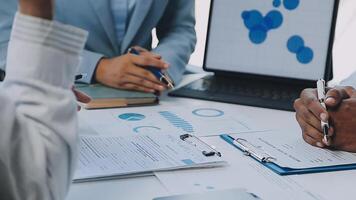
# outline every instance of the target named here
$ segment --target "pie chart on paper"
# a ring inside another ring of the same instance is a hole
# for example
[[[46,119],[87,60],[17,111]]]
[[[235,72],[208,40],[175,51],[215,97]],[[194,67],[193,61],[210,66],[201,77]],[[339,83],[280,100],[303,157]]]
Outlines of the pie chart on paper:
[[[146,118],[145,117],[145,116],[141,114],[135,113],[124,113],[126,114],[122,114],[118,116],[119,119],[127,121],[140,121]]]

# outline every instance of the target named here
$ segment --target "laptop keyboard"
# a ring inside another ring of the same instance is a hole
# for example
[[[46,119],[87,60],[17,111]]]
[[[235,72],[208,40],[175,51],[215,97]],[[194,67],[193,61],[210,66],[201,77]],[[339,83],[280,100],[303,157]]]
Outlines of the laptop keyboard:
[[[170,93],[170,96],[174,96],[195,98],[216,101],[239,104],[276,109],[293,111],[293,101],[298,98],[300,93],[303,88],[294,85],[284,84],[268,81],[257,81],[227,77],[208,76],[196,81],[182,88]]]

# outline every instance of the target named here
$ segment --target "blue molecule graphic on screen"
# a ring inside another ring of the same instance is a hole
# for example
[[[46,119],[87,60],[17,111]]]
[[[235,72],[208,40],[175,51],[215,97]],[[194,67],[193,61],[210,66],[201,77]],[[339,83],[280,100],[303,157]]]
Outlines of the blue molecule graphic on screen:
[[[313,60],[314,54],[313,50],[310,48],[305,46],[305,43],[302,37],[297,35],[290,37],[290,38],[287,43],[287,47],[290,52],[296,54],[297,59],[300,63],[304,64],[308,64],[309,63]]]
[[[297,53],[300,49],[304,47],[304,40],[299,36],[293,36],[288,40],[287,44],[288,50],[293,53]]]
[[[282,25],[283,21],[283,16],[280,11],[275,10],[269,11],[265,17],[263,17],[262,13],[256,10],[251,10],[253,11],[244,11],[242,14],[242,18],[246,27],[250,32],[249,33],[249,38],[251,42],[255,44],[259,44],[263,43],[266,39],[270,30],[276,29],[280,27]]]
[[[299,6],[300,0],[284,0],[283,3],[284,7],[288,10],[294,10]]]
[[[251,41],[252,42],[256,44],[258,44],[262,43],[266,40],[267,36],[267,31],[266,27],[259,25],[254,27],[250,30],[249,37]]]
[[[313,60],[314,54],[312,49],[308,47],[304,47],[303,49],[298,52],[297,57],[297,58],[300,63],[307,64],[311,62]]]
[[[141,114],[133,113],[124,113],[126,114],[122,114],[118,116],[118,118],[126,121],[140,121],[146,118],[145,117],[145,116]]]
[[[251,11],[245,11],[242,13],[242,17],[244,21],[245,26],[249,29],[251,29],[256,26],[261,24],[263,22],[263,18],[262,14],[258,11],[257,10],[253,10]]]
[[[274,0],[273,2],[273,6],[277,8],[278,6],[279,8],[281,4],[281,0]]]
[[[271,29],[275,29],[279,28],[282,24],[283,20],[283,16],[282,16],[281,12],[274,10],[267,13],[267,14],[264,18],[264,23],[267,27],[267,28]]]

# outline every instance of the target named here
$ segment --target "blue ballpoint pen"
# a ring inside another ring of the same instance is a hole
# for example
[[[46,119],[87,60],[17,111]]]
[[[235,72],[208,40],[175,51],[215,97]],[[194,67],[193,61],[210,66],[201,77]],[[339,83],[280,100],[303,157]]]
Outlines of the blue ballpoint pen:
[[[170,79],[165,75],[164,74],[161,70],[155,67],[145,67],[145,69],[146,69],[153,73],[157,78],[171,89],[175,88],[174,87],[174,85]],[[128,52],[135,55],[139,55],[140,53],[139,51],[133,48],[129,48]]]

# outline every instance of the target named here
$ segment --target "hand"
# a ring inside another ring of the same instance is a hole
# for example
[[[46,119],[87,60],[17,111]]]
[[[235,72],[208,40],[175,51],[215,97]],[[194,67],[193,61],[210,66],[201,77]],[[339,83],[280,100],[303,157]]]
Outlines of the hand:
[[[53,12],[54,0],[19,0],[19,9],[22,14],[38,17],[46,19],[52,20],[53,16]]]
[[[165,90],[166,86],[159,81],[152,73],[143,67],[152,66],[156,67],[160,69],[166,69],[170,66],[162,60],[161,56],[150,52],[142,48],[138,47],[133,47],[137,50],[140,51],[140,55],[126,54],[115,58],[109,59],[102,59],[99,63],[96,71],[95,76],[96,81],[108,86],[116,88],[146,92],[151,93],[160,92]]]
[[[355,94],[350,98],[342,101],[337,110],[329,111],[330,118],[330,122],[334,128],[334,136],[331,138],[329,147],[333,149],[352,152],[356,152],[356,98]]]
[[[76,97],[77,101],[81,102],[82,103],[89,103],[91,100],[91,98],[85,94],[77,90],[73,87],[72,90],[74,94]],[[78,104],[78,112],[81,108]]]
[[[331,145],[323,141],[323,132],[321,126],[321,120],[325,121],[325,122],[329,120],[329,114],[321,105],[318,100],[317,95],[317,89],[306,89],[301,93],[301,97],[294,102],[294,107],[296,111],[296,118],[302,130],[303,134],[303,139],[308,143],[314,146],[317,146],[322,148]],[[329,110],[337,110],[339,106],[340,106],[344,99],[348,99],[353,94],[354,90],[352,87],[338,87],[327,91],[325,104]],[[335,130],[332,125],[329,130],[329,136],[333,135]]]

